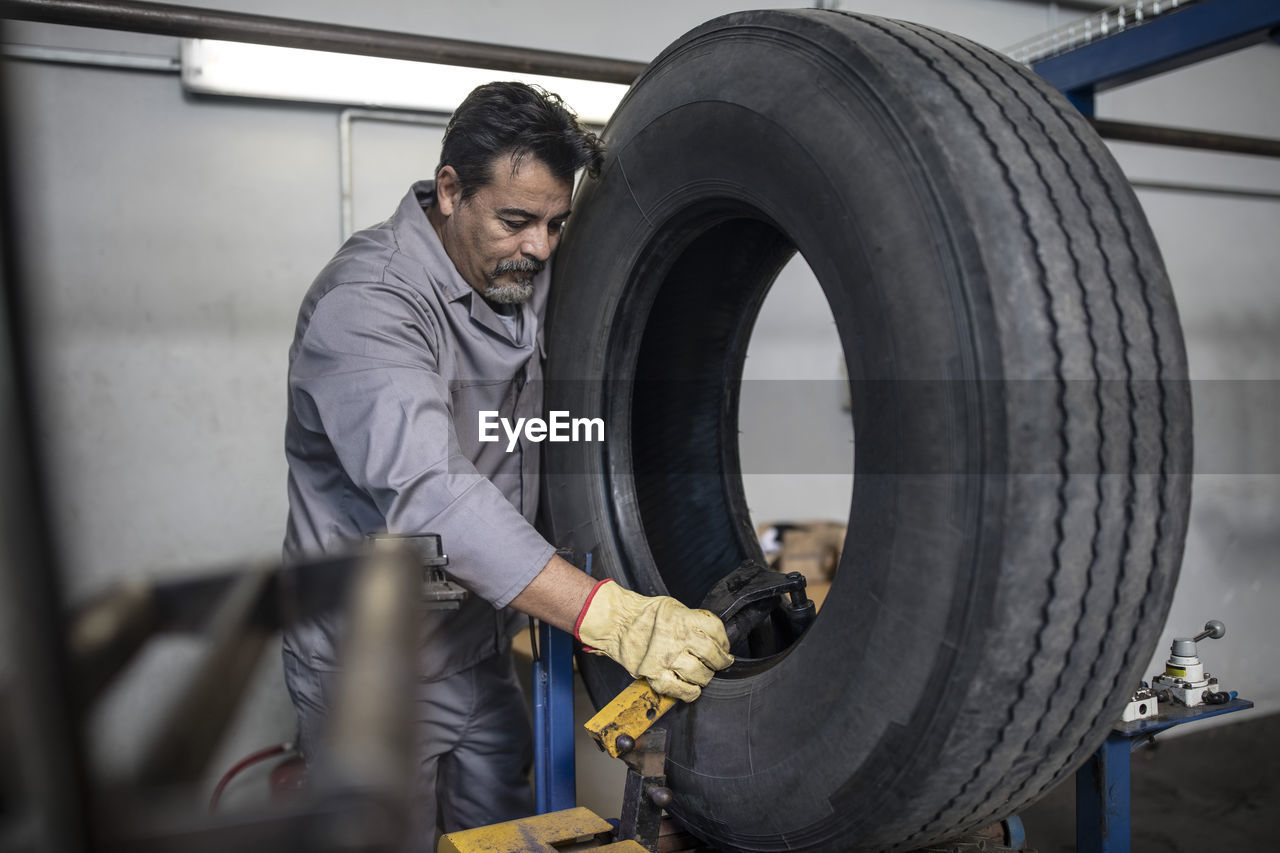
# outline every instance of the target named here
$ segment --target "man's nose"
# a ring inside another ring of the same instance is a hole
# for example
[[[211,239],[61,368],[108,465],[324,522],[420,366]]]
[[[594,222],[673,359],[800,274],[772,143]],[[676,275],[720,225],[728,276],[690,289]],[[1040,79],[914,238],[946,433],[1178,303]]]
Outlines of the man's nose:
[[[525,237],[521,245],[521,253],[527,257],[543,262],[548,261],[552,246],[552,239],[545,226],[536,226],[527,230]]]

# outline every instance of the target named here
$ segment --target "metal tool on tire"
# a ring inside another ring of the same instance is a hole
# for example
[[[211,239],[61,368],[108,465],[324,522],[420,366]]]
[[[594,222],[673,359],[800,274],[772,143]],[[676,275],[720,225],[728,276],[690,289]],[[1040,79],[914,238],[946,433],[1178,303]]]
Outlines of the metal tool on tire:
[[[779,611],[793,636],[798,636],[814,620],[815,606],[806,596],[806,579],[801,573],[780,574],[755,561],[748,560],[715,584],[702,600],[702,608],[716,614],[724,623],[732,651],[743,645],[749,634],[774,613]],[[584,726],[601,749],[614,757],[620,757],[634,748],[636,740],[679,701],[656,693],[644,678],[636,680],[596,714]],[[785,595],[785,602],[778,600]]]

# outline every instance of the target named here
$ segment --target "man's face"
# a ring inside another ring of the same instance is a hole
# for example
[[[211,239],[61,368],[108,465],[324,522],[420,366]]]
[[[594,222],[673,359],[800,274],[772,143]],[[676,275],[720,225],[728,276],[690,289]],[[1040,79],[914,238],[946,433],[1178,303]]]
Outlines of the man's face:
[[[439,170],[436,186],[437,199],[428,215],[446,251],[464,280],[490,302],[510,304],[524,302],[533,295],[532,277],[543,268],[558,243],[563,225],[569,214],[573,182],[556,177],[542,161],[527,155],[515,168],[512,156],[502,155],[491,166],[491,181],[466,200],[462,200],[456,173],[449,165]]]

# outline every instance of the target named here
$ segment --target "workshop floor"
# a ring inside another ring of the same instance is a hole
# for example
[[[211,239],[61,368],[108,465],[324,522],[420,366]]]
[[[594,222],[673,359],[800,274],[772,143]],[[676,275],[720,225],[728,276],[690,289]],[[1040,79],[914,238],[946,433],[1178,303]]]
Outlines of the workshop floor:
[[[1163,739],[1132,754],[1132,853],[1216,853],[1220,851],[1251,851],[1280,850],[1280,714],[1261,715],[1255,710],[1240,712],[1241,721],[1201,730],[1189,730],[1180,737]],[[1074,780],[1070,779],[1021,814],[1027,833],[1028,845],[1041,853],[1071,853],[1076,850],[1074,822]]]

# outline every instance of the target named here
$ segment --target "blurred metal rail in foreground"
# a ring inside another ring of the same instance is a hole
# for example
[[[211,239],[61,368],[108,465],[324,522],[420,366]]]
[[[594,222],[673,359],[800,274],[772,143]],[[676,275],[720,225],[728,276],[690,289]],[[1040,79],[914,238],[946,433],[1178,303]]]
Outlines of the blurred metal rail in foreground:
[[[111,683],[155,638],[183,633],[204,639],[204,652],[146,743],[131,777],[86,787],[79,801],[67,795],[46,798],[27,814],[0,812],[7,833],[0,836],[2,849],[173,851],[278,850],[400,850],[407,827],[414,774],[408,696],[416,679],[416,651],[422,601],[421,562],[406,548],[384,549],[292,567],[248,567],[192,579],[156,583],[134,582],[112,587],[70,615],[68,656],[61,669],[74,689],[70,730],[75,732]],[[213,816],[194,807],[193,788],[204,776],[270,638],[289,617],[345,608],[348,634],[323,763],[312,772],[307,789],[296,801]],[[62,822],[82,827],[80,839],[46,834]],[[45,833],[16,831],[15,825],[34,820],[49,827]],[[81,750],[71,775],[88,777]],[[46,652],[40,667],[59,666]],[[26,743],[19,750],[40,753],[39,745]],[[38,708],[56,717],[59,708]]]

